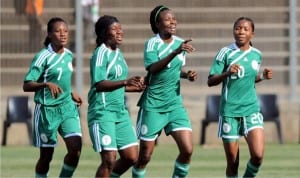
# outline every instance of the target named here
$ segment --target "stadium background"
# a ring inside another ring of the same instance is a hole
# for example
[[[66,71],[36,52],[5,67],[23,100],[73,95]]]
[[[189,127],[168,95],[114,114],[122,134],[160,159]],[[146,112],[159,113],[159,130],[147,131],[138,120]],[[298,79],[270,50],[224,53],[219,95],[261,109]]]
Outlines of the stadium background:
[[[220,93],[220,87],[208,88],[206,82],[208,71],[215,53],[222,47],[232,42],[232,24],[240,16],[249,16],[254,20],[256,28],[253,44],[263,52],[264,59],[262,67],[271,67],[274,71],[274,79],[257,84],[257,93],[273,93],[278,94],[284,143],[300,142],[300,68],[299,51],[297,55],[296,78],[293,82],[297,84],[292,90],[296,90],[292,98],[289,77],[290,64],[289,31],[289,1],[285,0],[196,0],[189,0],[185,1],[179,0],[159,1],[137,0],[100,0],[100,15],[107,14],[117,16],[122,24],[125,35],[124,43],[121,47],[128,64],[131,75],[145,75],[142,59],[143,53],[143,43],[152,34],[149,24],[149,13],[156,5],[164,4],[174,11],[178,21],[178,36],[185,38],[192,38],[197,51],[187,56],[187,67],[198,71],[199,79],[194,83],[182,81],[182,92],[186,106],[192,122],[194,133],[194,144],[199,143],[201,120],[204,116],[205,106],[205,97],[210,94]],[[1,86],[0,137],[2,137],[2,122],[5,118],[7,97],[11,95],[29,95],[32,99],[34,94],[22,92],[22,85],[24,76],[35,52],[30,52],[28,44],[28,25],[26,15],[15,15],[14,0],[1,0],[1,24],[0,28],[1,34]],[[43,19],[46,23],[52,16],[60,16],[69,23],[71,31],[71,40],[69,48],[76,54],[75,36],[77,29],[75,15],[75,0],[45,0]],[[85,101],[81,109],[82,126],[85,144],[90,144],[86,121],[87,95],[89,87],[89,58],[96,44],[92,39],[83,45],[82,68],[75,63],[80,59],[74,60],[75,69],[82,69],[80,74],[74,72],[74,88],[79,87],[75,84],[79,75],[83,77],[80,93]],[[9,128],[8,143],[17,145],[28,144],[28,140],[25,125],[19,124],[14,124]],[[127,94],[129,108],[134,123],[136,119],[137,110],[136,103],[140,94],[131,94]],[[266,142],[278,142],[274,123],[265,123]],[[206,140],[208,144],[219,144],[220,140],[216,137],[217,123],[208,127]],[[160,144],[173,143],[173,140],[163,134],[159,141]],[[296,27],[299,35],[300,29],[300,18],[298,18]],[[297,6],[297,16],[299,17],[300,2]],[[300,43],[299,37],[296,36],[298,47]],[[46,24],[42,29],[46,32]],[[32,101],[32,109],[34,104]]]

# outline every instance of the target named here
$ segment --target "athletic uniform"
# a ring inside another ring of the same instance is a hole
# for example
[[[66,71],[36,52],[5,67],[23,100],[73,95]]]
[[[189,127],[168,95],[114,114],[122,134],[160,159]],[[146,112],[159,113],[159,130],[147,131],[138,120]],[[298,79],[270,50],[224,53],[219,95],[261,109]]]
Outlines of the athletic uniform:
[[[73,69],[72,64],[73,56],[72,52],[65,48],[63,53],[61,54],[56,53],[49,43],[48,47],[43,49],[38,53],[34,57],[28,72],[25,77],[24,82],[33,81],[40,83],[52,82],[59,86],[63,92],[59,94],[57,98],[53,97],[49,88],[46,87],[35,92],[34,100],[36,104],[34,114],[34,144],[38,147],[54,147],[57,143],[57,131],[64,138],[72,136],[81,136],[81,130],[79,116],[77,107],[73,100],[71,95],[72,89],[71,80]]]
[[[255,80],[259,70],[262,61],[261,52],[257,49],[251,46],[247,51],[243,51],[238,48],[234,42],[232,44],[221,49],[217,54],[212,65],[209,75],[218,75],[229,70],[230,66],[233,64],[238,64],[240,68],[239,72],[228,77],[223,81],[222,88],[222,95],[220,105],[219,136],[228,141],[238,139],[240,135],[246,135],[251,130],[257,128],[263,128],[263,118],[261,114],[255,88]]]
[[[88,96],[88,100],[89,104],[88,109],[88,123],[90,136],[93,143],[93,147],[96,152],[100,152],[103,150],[117,150],[124,149],[130,146],[138,145],[135,131],[124,101],[125,91],[125,86],[109,92],[96,92],[96,84],[104,80],[118,81],[127,79],[128,69],[126,62],[120,49],[118,48],[114,51],[106,47],[104,44],[96,48],[90,60],[90,67],[91,87]]]
[[[164,128],[167,135],[172,131],[181,130],[191,130],[191,126],[189,118],[185,109],[182,103],[182,96],[180,93],[180,75],[182,66],[185,65],[185,56],[183,51],[182,53],[178,55],[161,71],[154,74],[148,73],[147,79],[149,84],[143,93],[138,103],[140,108],[137,121],[137,131],[139,139],[144,140],[155,140]],[[144,65],[146,69],[152,64],[164,58],[180,46],[183,40],[176,36],[171,37],[173,38],[172,43],[166,43],[161,39],[159,35],[157,35],[146,41],[144,49]]]

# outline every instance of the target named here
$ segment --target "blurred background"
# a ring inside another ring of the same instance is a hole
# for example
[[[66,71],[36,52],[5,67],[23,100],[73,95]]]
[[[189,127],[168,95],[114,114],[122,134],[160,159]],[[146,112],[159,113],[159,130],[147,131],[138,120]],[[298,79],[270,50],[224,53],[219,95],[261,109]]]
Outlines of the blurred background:
[[[115,16],[120,20],[125,34],[123,43],[121,47],[128,65],[130,75],[146,75],[143,65],[143,53],[144,43],[152,34],[149,22],[150,11],[156,6],[162,4],[173,10],[178,21],[177,30],[177,35],[185,39],[192,38],[192,44],[198,49],[187,57],[186,68],[196,70],[198,74],[198,80],[193,83],[182,80],[182,91],[184,102],[193,125],[195,145],[199,143],[201,122],[205,115],[205,100],[208,95],[220,93],[221,86],[208,88],[206,82],[210,66],[215,55],[220,48],[233,42],[232,28],[235,20],[241,16],[247,16],[253,19],[255,24],[255,36],[252,42],[254,46],[263,52],[263,63],[261,68],[268,67],[273,69],[273,79],[256,84],[258,94],[271,93],[277,95],[284,143],[291,143],[300,142],[300,57],[299,46],[300,20],[299,16],[300,2],[296,0],[194,0],[183,1],[179,0],[157,1],[139,0],[91,0],[91,4],[85,0],[44,0],[39,14],[33,15],[24,10],[26,6],[26,0],[1,0],[0,14],[1,18],[0,34],[1,40],[1,86],[0,137],[2,133],[2,121],[6,116],[6,102],[8,96],[17,95],[26,95],[33,99],[33,93],[24,93],[22,89],[23,80],[33,57],[43,46],[43,42],[46,36],[46,24],[51,17],[58,16],[67,21],[71,33],[69,47],[74,53],[74,73],[73,78],[74,88],[84,98],[85,104],[80,108],[84,143],[90,144],[87,125],[87,95],[90,83],[89,74],[89,59],[95,47],[94,22],[100,16],[105,14]],[[15,124],[10,127],[8,133],[7,144],[29,144],[25,125]],[[140,93],[128,93],[127,98],[127,103],[134,123],[135,122],[138,108],[136,106]],[[217,123],[208,126],[206,144],[220,144],[221,142],[217,137]],[[276,128],[273,123],[265,123],[266,142],[278,142]],[[172,139],[162,134],[159,143],[164,144],[173,143]],[[32,110],[35,104],[31,100]]]

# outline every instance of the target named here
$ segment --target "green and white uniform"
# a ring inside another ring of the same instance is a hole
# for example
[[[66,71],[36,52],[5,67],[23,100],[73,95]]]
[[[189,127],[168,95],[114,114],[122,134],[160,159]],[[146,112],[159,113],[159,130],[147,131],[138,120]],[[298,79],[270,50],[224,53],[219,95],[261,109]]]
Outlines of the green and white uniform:
[[[110,92],[96,92],[96,84],[105,80],[117,81],[126,79],[128,74],[128,67],[122,53],[118,48],[114,51],[106,47],[104,43],[102,45],[96,48],[90,60],[90,67],[91,87],[88,96],[88,100],[89,104],[88,109],[88,125],[91,139],[93,143],[93,147],[96,152],[100,152],[103,150],[120,150],[138,144],[135,131],[124,101],[125,95],[125,86]]]
[[[49,44],[47,48],[44,48],[38,53],[34,57],[28,72],[25,77],[24,82],[33,81],[40,83],[47,82],[51,82],[57,84],[62,89],[62,93],[59,94],[57,98],[53,97],[49,88],[46,87],[35,92],[34,100],[36,104],[34,115],[34,142],[37,147],[54,147],[57,143],[57,131],[65,138],[72,136],[81,136],[81,130],[79,116],[76,104],[73,102],[71,94],[72,90],[72,84],[71,86],[73,68],[72,65],[73,56],[72,52],[65,48],[63,53],[61,54],[56,53]]]
[[[256,93],[255,84],[255,80],[259,70],[262,60],[261,52],[257,49],[251,46],[247,51],[243,51],[238,48],[234,42],[232,44],[221,49],[217,54],[212,65],[209,75],[218,75],[229,70],[230,66],[237,63],[240,67],[238,73],[230,76],[225,79],[222,84],[222,94],[220,106],[220,113],[221,118],[219,124],[219,135],[224,139],[237,139],[241,135],[246,135],[247,132],[255,128],[263,128],[263,119],[260,113],[260,109]]]
[[[155,140],[160,133],[164,128],[167,135],[172,131],[181,130],[191,130],[190,120],[184,107],[183,106],[183,101],[182,96],[180,93],[180,75],[182,66],[185,65],[185,56],[183,51],[182,53],[178,55],[161,71],[154,74],[148,73],[147,79],[149,84],[143,93],[138,103],[140,109],[137,121],[137,129],[138,137],[143,140]],[[144,48],[144,65],[146,69],[151,65],[166,57],[173,51],[179,47],[184,40],[176,36],[171,37],[173,38],[172,43],[165,43],[158,34],[146,41]]]

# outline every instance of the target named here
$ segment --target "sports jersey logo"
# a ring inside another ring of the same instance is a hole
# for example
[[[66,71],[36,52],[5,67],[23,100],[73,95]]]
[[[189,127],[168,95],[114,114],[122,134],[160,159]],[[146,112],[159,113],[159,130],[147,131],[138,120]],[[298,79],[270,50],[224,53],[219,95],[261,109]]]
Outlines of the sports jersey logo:
[[[148,129],[146,125],[144,125],[146,124],[142,125],[141,130],[141,134],[144,135],[148,132]]]
[[[71,62],[69,62],[68,65],[69,70],[72,71],[73,71],[73,67]]]
[[[40,136],[41,140],[45,143],[49,142],[48,141],[48,139],[45,133],[42,133]]]
[[[223,129],[224,133],[229,133],[231,129],[231,126],[229,124],[225,123],[223,125]]]
[[[103,145],[110,145],[111,143],[111,137],[109,135],[105,135],[102,137],[102,141]]]
[[[259,70],[259,65],[257,61],[255,60],[253,60],[251,64],[252,68],[255,70]]]

